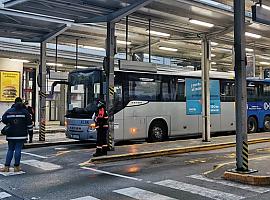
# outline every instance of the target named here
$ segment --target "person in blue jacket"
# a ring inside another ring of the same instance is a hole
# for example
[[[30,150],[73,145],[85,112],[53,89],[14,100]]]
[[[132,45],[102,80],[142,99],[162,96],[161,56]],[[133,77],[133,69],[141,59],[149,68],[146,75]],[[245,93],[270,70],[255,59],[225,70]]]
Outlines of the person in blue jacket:
[[[32,119],[31,121],[31,116],[27,110],[25,108],[20,97],[15,98],[15,104],[9,109],[6,111],[2,117],[2,122],[7,125],[9,126],[8,130],[6,134],[6,139],[8,142],[8,149],[6,157],[5,167],[0,171],[5,172],[9,172],[10,168],[10,165],[14,154],[15,163],[14,161],[14,172],[18,172],[21,170],[20,165],[21,155],[21,151],[23,147],[23,145],[26,141],[29,133],[32,134],[33,130]],[[14,153],[15,150],[15,155]]]

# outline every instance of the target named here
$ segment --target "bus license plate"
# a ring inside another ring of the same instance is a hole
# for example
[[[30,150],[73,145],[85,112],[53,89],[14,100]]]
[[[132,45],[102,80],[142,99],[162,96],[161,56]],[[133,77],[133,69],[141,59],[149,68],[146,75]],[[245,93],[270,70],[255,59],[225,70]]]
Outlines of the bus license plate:
[[[72,138],[75,139],[80,139],[80,136],[78,135],[72,135]]]

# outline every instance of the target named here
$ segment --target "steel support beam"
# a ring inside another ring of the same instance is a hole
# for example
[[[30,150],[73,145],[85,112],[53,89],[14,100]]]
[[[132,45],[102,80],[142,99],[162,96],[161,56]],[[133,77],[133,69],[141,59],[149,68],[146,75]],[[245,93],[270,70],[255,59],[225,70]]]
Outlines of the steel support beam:
[[[114,101],[114,60],[116,44],[115,29],[115,23],[111,22],[107,22],[107,29],[106,50],[106,63],[105,67],[106,77],[106,90],[107,88],[106,95],[106,101],[107,109],[109,112],[109,131],[108,142],[110,150],[114,150],[114,113],[113,109]]]
[[[202,135],[202,139],[205,143],[210,141],[210,82],[209,73],[211,61],[211,41],[207,38],[204,36],[202,39],[202,59],[201,63],[202,67],[202,123],[203,130]]]
[[[48,42],[58,36],[66,31],[70,26],[65,24],[65,25],[62,26],[58,28],[52,32],[45,35],[40,38],[25,39],[21,41],[23,42]]]
[[[247,129],[247,101],[246,78],[246,64],[245,60],[246,54],[245,50],[246,46],[245,35],[245,1],[241,0],[234,0],[234,38],[235,60],[235,75],[236,97],[235,101],[236,105],[236,171],[248,171],[248,162]]]
[[[45,134],[46,116],[46,42],[41,42],[40,45],[40,56],[39,75],[39,80],[38,78],[40,88],[39,95],[40,102],[39,103],[39,141],[45,141]]]
[[[136,2],[116,11],[104,16],[100,16],[88,19],[77,20],[76,22],[79,23],[95,23],[108,22],[115,23],[119,21],[125,17],[135,12],[141,8],[149,4],[155,0],[137,0]]]

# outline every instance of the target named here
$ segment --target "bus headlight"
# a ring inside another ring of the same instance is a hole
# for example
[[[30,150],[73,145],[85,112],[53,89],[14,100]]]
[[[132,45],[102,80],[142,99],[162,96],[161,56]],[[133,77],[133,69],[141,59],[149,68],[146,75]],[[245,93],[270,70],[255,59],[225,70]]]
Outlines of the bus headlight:
[[[90,124],[89,125],[89,129],[91,130],[95,130],[96,124],[94,123]]]
[[[68,123],[66,119],[64,123],[65,127],[69,126],[68,125]]]

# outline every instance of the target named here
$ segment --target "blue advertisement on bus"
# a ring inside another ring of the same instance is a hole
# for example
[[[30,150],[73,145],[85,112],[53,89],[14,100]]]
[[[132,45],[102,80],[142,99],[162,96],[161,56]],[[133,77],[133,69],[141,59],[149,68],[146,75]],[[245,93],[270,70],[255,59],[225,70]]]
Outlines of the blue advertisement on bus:
[[[202,113],[202,84],[200,79],[186,79],[186,114],[189,115],[201,115]],[[219,114],[221,113],[220,102],[220,90],[219,81],[217,80],[210,80],[210,113],[213,114]]]

